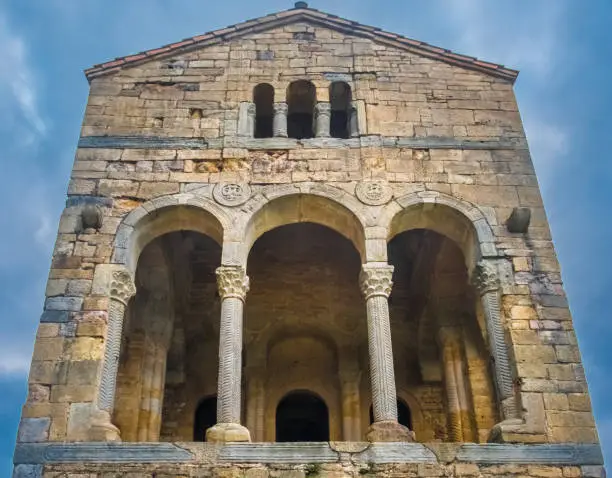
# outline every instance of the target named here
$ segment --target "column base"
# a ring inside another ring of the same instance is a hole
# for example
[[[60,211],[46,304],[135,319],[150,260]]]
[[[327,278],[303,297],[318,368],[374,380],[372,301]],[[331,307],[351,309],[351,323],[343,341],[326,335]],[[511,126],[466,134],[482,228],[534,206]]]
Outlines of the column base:
[[[508,419],[496,424],[489,433],[487,441],[490,443],[546,443],[547,439],[546,434],[538,433],[531,427],[521,419]]]
[[[251,440],[249,429],[239,424],[231,423],[218,423],[206,431],[206,441],[212,443],[244,442],[250,442]]]
[[[366,439],[370,442],[411,442],[415,441],[415,437],[414,432],[394,421],[379,421],[381,422],[376,422],[371,425],[366,435]]]
[[[116,426],[112,424],[110,414],[105,411],[96,410],[96,411],[92,413],[92,423],[88,435],[89,441],[117,442],[121,442],[120,431]]]

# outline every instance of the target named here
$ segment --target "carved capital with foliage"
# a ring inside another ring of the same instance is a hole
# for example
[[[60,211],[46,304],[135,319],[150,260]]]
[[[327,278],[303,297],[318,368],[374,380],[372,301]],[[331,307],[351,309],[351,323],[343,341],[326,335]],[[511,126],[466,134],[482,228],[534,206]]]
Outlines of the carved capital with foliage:
[[[136,288],[130,273],[124,270],[117,270],[112,273],[110,285],[110,298],[118,301],[126,305],[132,296],[133,297],[136,293]]]
[[[244,268],[231,266],[221,266],[216,270],[217,282],[219,293],[222,300],[228,298],[237,298],[243,301],[245,300],[247,292],[249,291],[250,285],[249,279]]]
[[[371,265],[365,264],[362,268],[360,276],[360,284],[361,290],[366,299],[376,296],[382,296],[386,298],[390,296],[393,284],[392,278],[394,267],[389,265]]]
[[[475,267],[472,276],[472,282],[473,284],[481,295],[485,294],[487,292],[495,291],[499,289],[499,278],[497,269],[495,265],[489,261],[479,261]]]

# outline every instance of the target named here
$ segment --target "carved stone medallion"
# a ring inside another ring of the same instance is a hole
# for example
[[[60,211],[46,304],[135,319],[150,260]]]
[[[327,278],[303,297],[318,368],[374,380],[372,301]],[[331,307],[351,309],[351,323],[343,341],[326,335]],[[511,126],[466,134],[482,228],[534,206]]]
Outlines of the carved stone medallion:
[[[389,202],[393,196],[393,192],[390,186],[385,181],[365,181],[358,184],[356,188],[356,197],[362,202],[368,205],[383,205]]]
[[[213,193],[214,199],[220,204],[226,206],[238,206],[243,204],[251,197],[251,189],[248,184],[228,183],[220,183],[215,186]]]

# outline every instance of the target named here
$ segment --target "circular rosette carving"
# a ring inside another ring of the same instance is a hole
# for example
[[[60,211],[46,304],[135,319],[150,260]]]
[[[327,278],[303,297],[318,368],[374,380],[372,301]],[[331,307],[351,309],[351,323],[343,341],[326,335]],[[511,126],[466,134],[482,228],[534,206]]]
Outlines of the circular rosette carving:
[[[356,195],[359,200],[365,204],[374,206],[387,204],[393,198],[393,190],[385,181],[365,181],[358,184],[356,188]]]
[[[213,193],[213,197],[219,204],[232,207],[244,204],[251,196],[251,189],[248,184],[230,183],[220,183],[215,186]]]

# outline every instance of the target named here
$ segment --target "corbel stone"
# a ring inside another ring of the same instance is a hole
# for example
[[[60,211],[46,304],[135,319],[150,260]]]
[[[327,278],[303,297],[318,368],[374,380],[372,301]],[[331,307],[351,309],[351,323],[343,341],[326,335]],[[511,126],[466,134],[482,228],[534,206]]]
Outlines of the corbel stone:
[[[531,217],[531,209],[524,207],[515,207],[512,212],[506,223],[507,228],[509,232],[514,233],[520,233],[524,234],[527,233],[530,225]]]

